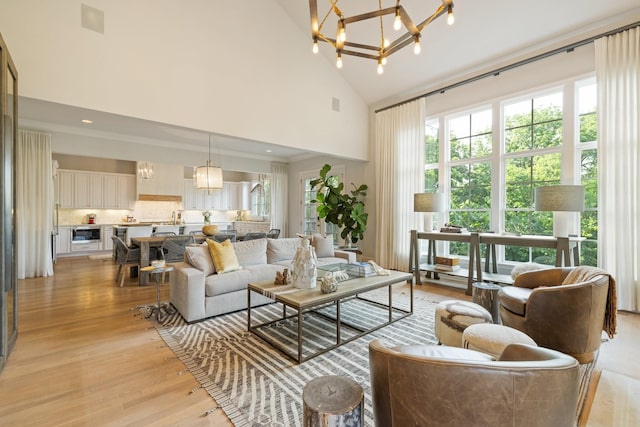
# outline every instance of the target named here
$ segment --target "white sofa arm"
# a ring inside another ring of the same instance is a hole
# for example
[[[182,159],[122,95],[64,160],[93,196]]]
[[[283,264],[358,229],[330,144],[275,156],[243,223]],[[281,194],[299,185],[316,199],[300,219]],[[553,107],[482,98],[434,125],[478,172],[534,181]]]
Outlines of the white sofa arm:
[[[183,262],[173,264],[175,268],[171,275],[170,286],[170,300],[173,305],[182,315],[187,322],[191,322],[205,317],[205,276],[203,272]]]
[[[352,263],[356,262],[356,254],[353,252],[338,250],[334,250],[334,256],[340,258],[347,260],[347,263]]]

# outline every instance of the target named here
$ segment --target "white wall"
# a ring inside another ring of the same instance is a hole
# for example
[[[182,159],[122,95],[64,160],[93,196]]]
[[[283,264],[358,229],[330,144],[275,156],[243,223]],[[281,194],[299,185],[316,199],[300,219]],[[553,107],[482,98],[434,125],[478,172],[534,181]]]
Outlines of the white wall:
[[[327,61],[319,61],[310,51],[309,37],[293,24],[279,4],[273,0],[218,1],[202,0],[179,1],[167,0],[91,0],[88,5],[104,11],[104,35],[80,27],[81,0],[1,0],[0,29],[19,71],[20,95],[34,98],[254,140],[305,149],[309,148],[330,154],[363,160],[367,158],[367,106]],[[340,112],[331,111],[332,97],[340,98]]]

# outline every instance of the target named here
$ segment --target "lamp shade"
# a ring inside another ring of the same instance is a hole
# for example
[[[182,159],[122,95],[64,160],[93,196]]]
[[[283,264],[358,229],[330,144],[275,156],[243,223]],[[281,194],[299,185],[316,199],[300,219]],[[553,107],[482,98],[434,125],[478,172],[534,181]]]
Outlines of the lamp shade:
[[[194,175],[196,186],[199,189],[213,190],[214,189],[222,189],[223,185],[223,180],[222,169],[219,167],[210,166],[209,161],[207,166],[200,166],[195,169]]]
[[[443,194],[435,192],[433,193],[414,193],[414,212],[440,212],[444,210],[444,205]]]
[[[535,209],[538,211],[551,211],[558,212],[563,211],[572,212],[583,211],[584,207],[585,191],[583,185],[557,185],[553,186],[536,187],[535,191]]]

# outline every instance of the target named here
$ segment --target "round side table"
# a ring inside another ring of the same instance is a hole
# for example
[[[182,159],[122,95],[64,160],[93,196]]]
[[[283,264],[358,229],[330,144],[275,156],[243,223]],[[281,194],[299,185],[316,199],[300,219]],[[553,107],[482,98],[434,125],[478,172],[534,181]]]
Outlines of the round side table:
[[[303,387],[304,421],[304,427],[317,427],[364,426],[364,393],[362,387],[352,379],[340,376],[321,376],[310,381]]]
[[[161,278],[165,273],[173,271],[175,267],[171,265],[166,265],[163,267],[158,267],[158,268],[151,266],[141,268],[141,271],[147,272],[155,278],[157,290],[157,304],[154,306],[148,306],[151,310],[149,316],[153,315],[154,310],[156,314],[156,319],[159,323],[161,320],[161,311],[164,310],[168,314],[172,314],[176,312],[171,308],[170,303],[162,303],[160,295]]]
[[[490,312],[493,320],[493,324],[500,324],[501,322],[499,311],[498,296],[498,292],[501,288],[501,286],[493,283],[481,282],[474,282],[472,292],[472,301],[482,306]]]

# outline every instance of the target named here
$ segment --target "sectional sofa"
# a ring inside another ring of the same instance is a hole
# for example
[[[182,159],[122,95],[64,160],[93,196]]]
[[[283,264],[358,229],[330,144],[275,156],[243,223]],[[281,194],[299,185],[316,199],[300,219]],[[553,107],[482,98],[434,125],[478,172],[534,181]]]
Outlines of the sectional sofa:
[[[255,281],[273,280],[278,272],[291,267],[291,262],[303,239],[297,238],[259,239],[232,243],[234,251],[241,269],[220,274],[217,272],[206,242],[200,245],[193,245],[186,248],[183,262],[175,263],[175,270],[171,273],[170,286],[170,301],[188,323],[247,308],[247,283]],[[318,235],[313,238],[311,243],[316,251],[319,266],[331,264],[355,262],[355,253],[334,250],[331,237],[325,238]],[[262,305],[274,301],[261,295],[252,295],[252,306]]]

